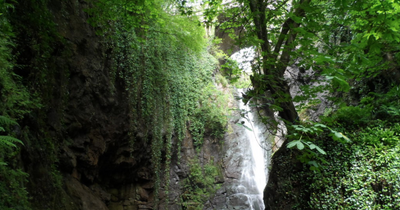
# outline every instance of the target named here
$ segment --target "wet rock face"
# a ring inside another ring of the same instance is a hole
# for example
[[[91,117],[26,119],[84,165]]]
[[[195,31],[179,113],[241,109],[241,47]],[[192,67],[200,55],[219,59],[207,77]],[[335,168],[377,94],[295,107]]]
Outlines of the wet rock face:
[[[259,141],[253,137],[255,136],[250,136],[248,131],[245,127],[237,125],[238,122],[243,123],[248,127],[251,127],[253,132],[250,132],[252,135],[256,135],[261,138],[265,131],[262,125],[258,121],[256,116],[253,118],[248,115],[245,117],[252,121],[252,126],[247,120],[243,118],[239,112],[235,112],[234,116],[230,119],[228,131],[225,135],[224,140],[225,145],[222,159],[224,175],[224,182],[221,188],[216,193],[215,197],[210,202],[206,209],[232,210],[235,209],[253,209],[258,210],[263,209],[262,196],[260,191],[258,188],[261,182],[257,182],[256,173],[266,173],[266,170],[262,171],[255,171],[259,166],[255,162],[254,158],[263,159],[264,167],[260,168],[268,167],[269,149],[269,143],[262,141],[260,142],[248,142],[251,141]],[[258,146],[263,145],[263,152],[255,156],[252,154],[257,152],[250,145],[254,143]]]

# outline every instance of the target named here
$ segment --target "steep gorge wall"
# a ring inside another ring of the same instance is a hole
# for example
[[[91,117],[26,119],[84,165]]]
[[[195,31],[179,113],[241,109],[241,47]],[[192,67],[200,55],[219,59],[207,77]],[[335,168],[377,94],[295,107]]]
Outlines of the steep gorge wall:
[[[88,14],[83,11],[89,7],[88,2],[72,0],[62,1],[51,0],[43,8],[32,1],[21,1],[15,10],[14,24],[20,26],[16,39],[19,53],[18,62],[21,66],[16,72],[24,78],[26,85],[42,99],[43,106],[27,115],[21,123],[20,138],[26,143],[21,153],[21,164],[29,175],[27,188],[34,209],[91,209],[96,210],[153,209],[154,193],[154,173],[151,162],[151,135],[146,140],[141,131],[146,125],[134,129],[130,127],[131,116],[125,81],[114,75],[119,73],[112,71],[112,62],[110,58],[113,49],[106,46],[103,37],[96,35],[95,29],[87,23]],[[211,159],[217,164],[222,165],[222,157],[224,145],[211,138],[206,138],[201,149],[196,151],[190,134],[188,131],[181,148],[182,157],[179,161],[176,155],[172,157],[169,196],[169,209],[181,209],[181,199],[190,168],[190,160],[200,156],[200,163],[204,165]],[[159,209],[165,208],[165,193],[162,188],[159,196],[161,203]],[[216,182],[225,182],[223,173]],[[130,140],[135,139],[133,147]]]
[[[50,12],[48,17],[52,17],[56,25],[54,35],[58,35],[49,47],[54,50],[43,63],[48,64],[48,69],[39,69],[47,72],[43,84],[50,86],[43,89],[48,92],[41,95],[46,100],[43,109],[32,112],[31,117],[23,123],[30,132],[29,140],[22,154],[24,166],[29,174],[29,181],[28,190],[35,199],[37,208],[92,209],[107,209],[106,203],[116,199],[117,195],[111,195],[112,189],[127,185],[135,180],[143,185],[151,179],[147,146],[144,142],[138,141],[137,146],[141,151],[135,150],[131,151],[128,140],[129,120],[128,105],[123,81],[118,80],[112,81],[110,73],[110,62],[107,56],[109,50],[102,44],[102,38],[95,35],[95,30],[86,23],[87,16],[83,9],[88,6],[85,2],[71,1],[50,1],[48,7]],[[35,53],[35,48],[28,42],[37,38],[41,42],[46,42],[35,35],[38,28],[32,28],[30,33],[27,37],[19,36],[19,49],[23,49],[21,56],[26,56],[25,66],[34,66],[36,63],[29,63],[38,59],[35,54],[30,56],[29,52]],[[22,13],[34,13],[32,6],[27,3],[16,8]],[[36,148],[39,142],[47,145],[42,148]],[[56,187],[54,181],[61,182]],[[30,71],[30,75],[38,73]],[[58,169],[60,174],[55,175]]]

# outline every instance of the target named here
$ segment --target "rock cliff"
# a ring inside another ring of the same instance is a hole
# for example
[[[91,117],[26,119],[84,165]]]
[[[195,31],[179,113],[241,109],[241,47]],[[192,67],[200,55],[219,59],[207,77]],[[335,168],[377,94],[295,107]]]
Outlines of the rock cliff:
[[[91,6],[85,1],[68,0],[64,1],[51,0],[42,8],[29,1],[22,3],[17,7],[12,21],[19,32],[16,36],[17,48],[19,52],[18,61],[21,65],[17,72],[25,81],[32,91],[41,91],[43,106],[24,117],[19,134],[25,145],[21,152],[21,159],[20,163],[29,175],[27,186],[33,209],[106,210],[166,209],[182,209],[182,199],[189,174],[191,161],[196,158],[203,167],[211,161],[218,166],[219,175],[215,179],[215,183],[222,186],[205,205],[208,209],[226,207],[228,186],[240,176],[234,165],[238,160],[234,151],[225,156],[228,147],[238,148],[238,142],[228,140],[236,133],[226,134],[224,140],[206,137],[200,149],[195,149],[190,132],[187,131],[180,150],[172,157],[168,198],[162,182],[159,197],[160,203],[158,207],[154,207],[154,172],[151,160],[151,136],[144,137],[142,130],[146,130],[146,125],[132,129],[129,124],[132,117],[127,99],[128,95],[126,82],[113,74],[111,56],[113,49],[105,44],[104,37],[96,34],[96,29],[88,24],[89,15],[84,11]],[[31,19],[27,14],[43,12],[43,19]],[[175,136],[172,141],[177,141]],[[177,153],[181,154],[179,159]]]

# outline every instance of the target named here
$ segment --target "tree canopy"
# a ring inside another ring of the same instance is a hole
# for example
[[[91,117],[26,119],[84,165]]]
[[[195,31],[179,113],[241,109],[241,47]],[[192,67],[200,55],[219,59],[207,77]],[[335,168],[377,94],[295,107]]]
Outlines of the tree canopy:
[[[274,102],[273,109],[279,112],[280,117],[287,122],[296,123],[299,119],[284,75],[286,68],[294,64],[305,69],[312,69],[329,81],[330,88],[325,86],[325,90],[348,92],[350,88],[348,83],[349,79],[360,80],[390,71],[396,61],[400,34],[398,21],[400,14],[399,3],[395,1],[380,1],[376,0],[360,1],[338,0],[327,1],[297,0],[292,1],[282,0],[275,1],[255,0],[240,0],[231,2],[227,7],[212,8],[212,5],[220,5],[222,1],[205,1],[210,7],[205,9],[210,11],[219,10],[226,18],[225,22],[219,23],[227,30],[240,26],[244,28],[239,35],[232,34],[238,45],[255,47],[259,55],[257,62],[253,67],[252,85],[255,90],[247,93],[252,97],[264,97],[264,105],[271,97]],[[303,91],[304,99],[310,99],[317,90]],[[208,12],[208,20],[212,20],[214,12]]]

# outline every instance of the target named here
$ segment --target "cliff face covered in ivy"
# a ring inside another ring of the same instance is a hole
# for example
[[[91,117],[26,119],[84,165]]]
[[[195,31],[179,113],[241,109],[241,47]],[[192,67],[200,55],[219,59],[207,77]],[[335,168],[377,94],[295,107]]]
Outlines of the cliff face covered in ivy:
[[[2,140],[6,145],[1,147],[0,193],[2,198],[0,205],[2,209],[149,209],[177,209],[203,206],[207,203],[209,209],[214,205],[211,197],[224,181],[221,155],[225,147],[223,140],[227,119],[229,99],[212,83],[212,75],[217,66],[216,58],[212,54],[204,29],[195,20],[167,13],[169,2],[145,1],[132,2],[120,1],[64,1],[42,0],[38,1],[1,1],[1,20],[1,100],[0,115],[6,120],[1,122],[3,136],[14,137],[15,141]]]
[[[399,83],[400,4],[395,1],[306,0],[292,1],[245,0],[228,3],[218,0],[203,0],[201,5],[184,1],[130,0],[0,0],[0,198],[0,209],[189,209],[243,209],[241,197],[228,197],[236,190],[230,185],[242,175],[236,166],[244,164],[237,154],[244,150],[239,136],[244,130],[245,113],[238,112],[229,84],[251,88],[236,96],[257,110],[259,121],[267,126],[271,139],[276,135],[285,141],[273,156],[271,173],[264,197],[266,209],[400,209],[398,167],[400,99]],[[228,55],[245,47],[255,51],[249,65],[250,71],[243,73]],[[215,38],[211,24],[218,30]]]

